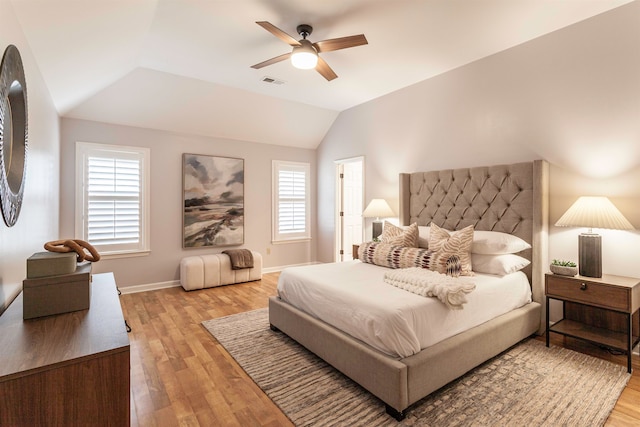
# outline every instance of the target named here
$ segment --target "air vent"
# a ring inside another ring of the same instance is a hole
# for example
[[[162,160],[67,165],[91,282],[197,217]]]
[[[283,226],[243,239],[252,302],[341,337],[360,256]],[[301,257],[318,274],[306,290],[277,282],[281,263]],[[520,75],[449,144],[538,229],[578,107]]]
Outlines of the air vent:
[[[263,76],[261,80],[262,82],[275,85],[281,85],[285,83],[284,81],[271,77],[267,76]]]

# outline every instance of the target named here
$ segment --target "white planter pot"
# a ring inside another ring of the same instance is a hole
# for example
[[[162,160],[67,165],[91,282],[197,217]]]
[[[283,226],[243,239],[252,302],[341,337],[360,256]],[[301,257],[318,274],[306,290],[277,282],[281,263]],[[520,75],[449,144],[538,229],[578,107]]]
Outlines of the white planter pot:
[[[563,266],[555,265],[550,265],[550,269],[554,274],[566,276],[575,276],[578,272],[578,268],[576,267]]]

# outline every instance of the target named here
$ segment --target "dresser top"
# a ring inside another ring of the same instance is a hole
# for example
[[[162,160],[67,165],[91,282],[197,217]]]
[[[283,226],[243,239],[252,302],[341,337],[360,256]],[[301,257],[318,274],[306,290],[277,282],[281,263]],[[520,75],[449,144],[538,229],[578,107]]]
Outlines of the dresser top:
[[[91,286],[90,309],[27,320],[23,320],[23,292],[19,295],[0,317],[0,382],[26,375],[82,358],[91,358],[100,353],[126,351],[130,347],[113,273],[93,274]]]

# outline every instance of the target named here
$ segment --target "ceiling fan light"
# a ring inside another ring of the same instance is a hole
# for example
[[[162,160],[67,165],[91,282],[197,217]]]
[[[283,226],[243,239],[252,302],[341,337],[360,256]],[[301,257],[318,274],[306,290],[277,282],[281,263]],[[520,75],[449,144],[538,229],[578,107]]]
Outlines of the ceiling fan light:
[[[318,60],[317,53],[311,44],[311,43],[305,40],[301,40],[301,45],[294,47],[291,56],[291,62],[294,67],[301,69],[312,69],[316,67]]]
[[[291,61],[293,66],[300,69],[313,69],[317,64],[318,59],[316,55],[312,53],[306,52],[301,52],[295,53],[291,56]]]

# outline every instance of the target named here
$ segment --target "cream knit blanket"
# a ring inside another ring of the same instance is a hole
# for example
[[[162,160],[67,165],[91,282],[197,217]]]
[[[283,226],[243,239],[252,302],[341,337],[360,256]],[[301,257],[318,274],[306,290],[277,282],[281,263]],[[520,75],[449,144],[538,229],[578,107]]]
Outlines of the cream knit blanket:
[[[475,289],[475,284],[469,281],[469,278],[457,277],[453,277],[433,271],[418,267],[399,269],[385,272],[384,279],[385,282],[402,289],[426,297],[436,297],[448,307],[452,309],[463,309],[462,305],[467,302],[465,294],[469,293]]]

